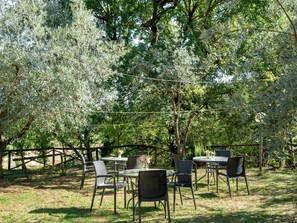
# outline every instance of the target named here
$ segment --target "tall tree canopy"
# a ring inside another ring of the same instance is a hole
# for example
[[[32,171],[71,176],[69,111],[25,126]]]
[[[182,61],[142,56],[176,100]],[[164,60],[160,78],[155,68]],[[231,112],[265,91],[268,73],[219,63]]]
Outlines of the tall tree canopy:
[[[101,105],[104,100],[108,99],[101,87],[103,82],[113,73],[110,65],[114,63],[116,55],[120,55],[121,49],[112,43],[105,41],[101,31],[97,26],[91,13],[86,10],[82,1],[75,1],[70,8],[64,7],[57,1],[25,0],[19,0],[11,1],[1,0],[0,23],[0,77],[1,81],[0,96],[0,168],[2,163],[2,155],[7,145],[24,134],[33,123],[44,129],[63,128],[63,123],[71,123],[73,128],[83,122],[91,111]],[[3,173],[1,168],[0,175]]]

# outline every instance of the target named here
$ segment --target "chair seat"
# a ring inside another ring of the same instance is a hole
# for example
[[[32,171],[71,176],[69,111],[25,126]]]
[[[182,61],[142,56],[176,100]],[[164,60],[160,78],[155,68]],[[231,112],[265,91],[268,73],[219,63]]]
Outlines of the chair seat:
[[[170,187],[175,187],[173,186],[182,187],[190,187],[193,185],[191,183],[183,182],[179,182],[173,183],[175,182],[169,182],[168,185]]]
[[[114,184],[112,183],[103,183],[105,184],[101,184],[97,185],[97,188],[114,188]],[[117,182],[116,185],[116,189],[118,190],[124,188],[127,184],[127,182],[125,181],[121,182]]]

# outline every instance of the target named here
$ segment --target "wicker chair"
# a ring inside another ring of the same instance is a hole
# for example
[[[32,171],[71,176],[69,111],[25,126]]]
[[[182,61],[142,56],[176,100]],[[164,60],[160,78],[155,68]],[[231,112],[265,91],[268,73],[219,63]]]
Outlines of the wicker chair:
[[[139,222],[141,222],[141,203],[144,202],[154,202],[154,203],[158,201],[164,205],[165,219],[168,213],[168,220],[170,223],[170,212],[168,194],[167,177],[166,170],[149,170],[147,171],[141,171],[139,172],[138,181],[138,204]],[[133,220],[134,222],[135,218],[136,207],[133,207]],[[166,211],[167,208],[167,213]]]
[[[168,186],[174,189],[173,198],[173,211],[175,211],[176,201],[176,190],[178,187],[180,196],[181,204],[183,204],[183,202],[181,192],[181,187],[189,187],[191,188],[194,205],[195,209],[197,209],[196,204],[193,186],[192,175],[193,165],[193,161],[189,160],[180,160],[179,163],[178,168],[174,175],[174,180],[168,184]]]
[[[248,194],[249,195],[250,194],[249,191],[248,184],[245,171],[245,161],[244,157],[231,157],[229,158],[228,159],[226,169],[226,173],[224,172],[217,171],[217,176],[221,176],[225,176],[227,180],[224,182],[227,184],[229,191],[230,198],[231,196],[230,179],[236,179],[236,189],[238,192],[238,179],[242,177],[245,179],[246,186]],[[217,193],[218,191],[218,177],[217,178]]]
[[[172,153],[172,154],[174,161],[174,170],[177,171],[178,169],[179,163],[181,160],[181,159],[178,154]],[[197,164],[193,162],[193,167],[192,172],[194,173],[195,181],[195,188],[197,191],[198,187],[197,171]]]

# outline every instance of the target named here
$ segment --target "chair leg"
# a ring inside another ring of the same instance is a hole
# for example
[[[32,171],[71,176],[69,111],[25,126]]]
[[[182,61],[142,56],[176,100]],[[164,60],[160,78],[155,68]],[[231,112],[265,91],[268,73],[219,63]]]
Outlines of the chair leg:
[[[96,188],[97,189],[95,186],[94,190],[91,204],[90,211],[92,211],[92,209],[93,205],[96,192]]]
[[[167,204],[167,205],[168,219],[169,223],[171,222],[170,214],[170,210],[169,203],[168,194],[167,196],[167,202],[166,200]]]
[[[249,195],[250,195],[249,188],[248,189],[248,184],[246,176],[244,176],[245,181],[248,194]]]
[[[125,186],[124,188],[124,208],[126,208],[127,198],[126,200],[126,195],[127,191]]]
[[[191,186],[191,188],[193,199],[195,210],[197,209],[195,197],[194,192],[193,186]]]
[[[162,203],[164,210],[165,218],[166,220],[167,214],[167,202],[168,201],[164,200],[164,205],[160,200],[159,203]]]
[[[210,175],[209,168],[207,165],[207,180],[208,192],[210,189]]]
[[[216,171],[216,191],[218,194],[218,177],[219,179],[218,171]]]
[[[182,205],[183,205],[183,201],[180,187],[178,187],[179,191],[180,199]]]
[[[238,193],[238,178],[236,178],[236,190]]]
[[[173,212],[175,212],[176,200],[176,186],[174,186],[173,199]]]
[[[195,173],[194,178],[195,176],[195,180],[196,192],[198,190],[198,186],[197,175],[197,168],[195,165],[195,171],[194,175]]]
[[[230,197],[231,197],[231,193],[230,182],[229,178],[227,176],[227,183]]]
[[[100,202],[100,207],[102,205],[103,199],[105,192],[105,188],[103,188],[103,189]]]
[[[139,218],[139,223],[141,222],[141,212],[140,208],[141,204],[140,206],[141,202],[139,200],[138,204],[138,208]]]
[[[136,210],[136,206],[133,205],[132,209],[133,215],[133,223],[135,220],[135,216]]]
[[[114,190],[114,214],[116,214],[116,210],[117,196],[117,192],[115,187]]]

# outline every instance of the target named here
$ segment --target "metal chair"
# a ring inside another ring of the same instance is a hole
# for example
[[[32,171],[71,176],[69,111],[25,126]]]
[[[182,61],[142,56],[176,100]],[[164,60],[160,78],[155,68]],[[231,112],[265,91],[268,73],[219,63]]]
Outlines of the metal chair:
[[[114,214],[116,214],[116,196],[117,190],[121,189],[126,187],[126,181],[120,182],[116,182],[116,176],[114,172],[110,173],[107,173],[106,167],[104,162],[102,161],[94,161],[93,164],[95,169],[96,177],[93,195],[91,204],[90,211],[92,211],[93,204],[97,189],[103,189],[100,202],[100,206],[102,205],[103,197],[104,197],[105,189],[112,189],[114,192]],[[124,204],[126,204],[126,192],[124,192]],[[111,179],[111,182],[108,182],[107,179]]]
[[[229,194],[231,198],[230,178],[231,179],[236,179],[236,189],[238,192],[238,178],[243,177],[245,180],[248,195],[250,194],[249,192],[247,180],[245,170],[245,161],[244,157],[231,157],[229,158],[228,159],[226,169],[226,173],[220,172],[218,168],[217,171],[217,176],[220,176],[221,175],[226,177],[227,179],[228,180],[224,182],[227,184],[229,190]],[[218,177],[217,178],[217,193],[218,191]]]
[[[86,173],[95,172],[94,166],[93,165],[93,161],[86,161],[83,154],[80,154],[80,158],[82,163],[82,175],[80,189],[82,189],[83,188],[86,175]]]
[[[144,202],[156,202],[158,201],[163,204],[164,208],[165,216],[166,219],[166,207],[167,209],[168,215],[168,219],[169,223],[171,221],[170,216],[170,212],[168,194],[167,177],[166,170],[149,170],[147,171],[140,171],[138,177],[138,204],[139,222],[141,222],[141,203]],[[135,218],[136,207],[133,207],[133,220],[134,222]]]
[[[193,162],[194,161],[188,160],[180,160],[179,163],[178,168],[174,175],[174,180],[171,182],[169,182],[168,186],[174,189],[173,198],[173,211],[175,211],[176,201],[176,190],[178,186],[180,196],[181,204],[183,204],[183,202],[181,192],[181,187],[189,187],[191,188],[194,205],[195,209],[197,209],[196,204],[193,186],[192,176]]]
[[[172,154],[174,161],[174,170],[177,171],[178,169],[179,163],[181,160],[178,154],[172,153]],[[197,172],[197,165],[194,161],[193,163],[193,167],[192,172],[194,173],[195,181],[195,188],[197,191],[198,187]]]

